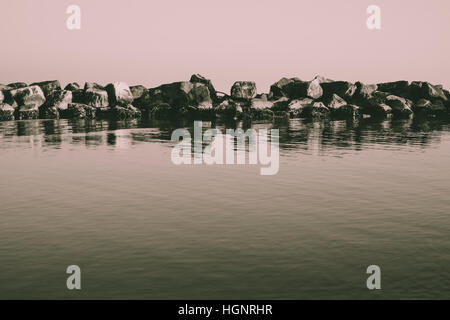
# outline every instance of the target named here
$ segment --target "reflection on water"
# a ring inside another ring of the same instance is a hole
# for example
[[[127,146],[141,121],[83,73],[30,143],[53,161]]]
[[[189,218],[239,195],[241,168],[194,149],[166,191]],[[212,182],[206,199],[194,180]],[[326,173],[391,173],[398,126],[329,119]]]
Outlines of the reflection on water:
[[[269,123],[254,124],[252,128],[280,129],[280,149],[293,150],[297,149],[306,151],[316,147],[321,151],[345,149],[358,150],[374,147],[388,148],[411,145],[423,147],[439,142],[441,133],[449,129],[449,122],[442,120],[431,121],[422,119],[392,120],[383,121],[368,119],[357,121],[327,121],[317,122],[298,119]],[[170,141],[173,130],[180,128],[186,128],[193,132],[193,122],[177,122],[132,120],[127,121],[87,120],[32,120],[25,121],[0,122],[0,149],[17,147],[16,143],[35,145],[46,148],[62,148],[68,145],[83,145],[87,147],[106,146],[121,148],[143,142],[151,142],[164,143]],[[250,127],[242,122],[223,124],[204,122],[203,129],[216,128],[223,130],[227,128],[241,128],[245,130]]]
[[[280,170],[276,176],[260,176],[258,168],[247,166],[175,166],[170,159],[172,130],[185,127],[193,131],[193,123],[145,122],[139,120],[126,122],[47,120],[0,122],[0,298],[127,299],[331,299],[450,298],[450,214],[449,180],[450,128],[447,121],[392,120],[380,121],[365,119],[356,122],[336,121],[311,122],[297,119],[272,123],[252,123],[251,128],[280,128]],[[78,264],[82,270],[82,291],[75,292],[65,289],[67,265]],[[382,272],[382,291],[369,291],[366,287],[366,267],[373,264],[380,265]],[[250,123],[204,123],[204,128],[248,128]]]

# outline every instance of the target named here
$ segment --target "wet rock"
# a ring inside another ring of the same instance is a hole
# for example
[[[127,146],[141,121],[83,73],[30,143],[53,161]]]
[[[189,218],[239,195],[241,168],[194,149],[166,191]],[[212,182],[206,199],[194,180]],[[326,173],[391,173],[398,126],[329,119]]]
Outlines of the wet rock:
[[[330,114],[330,109],[327,107],[321,102],[314,102],[313,105],[311,109],[311,113],[310,114],[312,118],[321,118],[328,117]]]
[[[362,101],[369,100],[373,97],[373,93],[378,90],[376,89],[378,88],[376,84],[365,84],[361,82],[357,82],[356,84],[355,82],[356,87],[355,94],[354,92],[353,98],[358,102]]]
[[[68,108],[68,104],[73,102],[72,101],[72,92],[68,90],[56,90],[49,94],[49,95],[45,104],[45,106],[51,107],[55,107],[59,110],[65,110]]]
[[[364,114],[368,114],[374,117],[379,118],[385,118],[391,115],[392,113],[392,108],[388,105],[384,103],[375,103],[363,109],[364,113]]]
[[[152,108],[149,114],[150,118],[163,120],[164,119],[169,119],[173,118],[176,114],[176,110],[173,109],[170,104],[165,103],[161,103],[163,104],[156,105]]]
[[[412,109],[413,111],[415,116],[443,116],[447,114],[448,113],[448,109],[447,108],[441,100],[436,99],[432,102],[428,100],[422,98],[417,101],[417,102],[413,104]]]
[[[92,106],[99,109],[106,109],[109,105],[109,99],[107,91],[105,90],[96,89],[92,87],[86,90],[85,91],[83,95],[83,102],[88,105]]]
[[[133,101],[133,96],[130,89],[126,83],[124,82],[115,82],[107,85],[105,88],[108,94],[109,98],[109,103],[112,107],[117,105],[122,106],[126,106],[132,103]]]
[[[411,106],[411,102],[407,100],[404,98],[393,95],[390,95],[386,97],[386,104],[392,108],[392,111],[394,115],[402,117],[409,117],[413,112]]]
[[[290,101],[289,106],[288,104],[290,115],[290,117],[295,118],[304,116],[303,115],[305,110],[310,109],[312,108],[314,101],[313,99],[308,98],[305,98],[301,99],[297,99]]]
[[[396,82],[391,82],[381,83],[377,84],[377,90],[380,91],[387,92],[397,96],[404,97],[408,97],[409,95],[409,82],[407,81],[394,81]]]
[[[75,103],[79,103],[84,104],[85,102],[85,91],[82,89],[78,89],[73,91],[72,92],[72,102]]]
[[[42,119],[59,119],[60,115],[60,113],[57,107],[53,105],[49,106],[45,105],[39,108],[39,117]]]
[[[215,107],[215,113],[218,118],[229,119],[236,119],[234,120],[241,118],[243,111],[242,106],[230,100],[223,100],[219,105]]]
[[[135,100],[137,100],[143,96],[143,95],[147,90],[148,89],[141,85],[137,85],[135,86],[131,86],[130,89],[131,93],[132,93],[134,101]]]
[[[255,82],[249,81],[238,81],[233,84],[233,85],[231,89],[231,94],[232,98],[237,99],[245,99],[249,100],[255,97],[257,93],[256,84]]]
[[[272,110],[275,112],[288,112],[289,110],[289,101],[290,101],[287,97],[283,97],[273,102],[273,105]]]
[[[334,94],[336,94],[341,97],[345,99],[349,99],[352,98],[356,91],[357,87],[355,84],[349,82],[343,81],[334,81],[330,82],[320,83],[323,90],[323,97],[326,99],[330,97]]]
[[[218,97],[217,98],[217,93],[211,81],[212,80],[207,79],[201,75],[199,74],[195,74],[191,76],[190,81],[190,82],[194,83],[198,83],[206,85],[210,93],[210,96],[213,101],[216,101]]]
[[[305,82],[297,78],[293,78],[289,79],[283,78],[271,86],[271,94],[275,100],[276,99],[282,97],[287,97],[291,99],[296,99],[300,98],[309,97],[315,99],[322,97],[323,91],[318,78],[308,82]]]
[[[16,82],[8,84],[8,88],[9,87],[13,89],[16,89],[28,87],[28,85],[26,83],[22,82]]]
[[[105,87],[97,83],[93,82],[85,82],[84,89],[86,91],[90,89],[101,90],[105,90]]]
[[[31,104],[29,105],[21,105],[16,109],[17,111],[17,118],[21,120],[34,119],[38,119],[39,117],[39,106],[35,104]]]
[[[42,90],[39,86],[32,86],[28,87],[25,87],[17,89],[11,90],[10,93],[12,97],[17,103],[20,107],[21,106],[35,107],[36,109],[45,103],[46,99]]]
[[[342,105],[338,107],[333,110],[333,115],[335,118],[342,119],[354,119],[358,118],[362,115],[360,107],[355,105],[348,104],[346,105]]]
[[[51,92],[57,90],[61,90],[61,86],[58,80],[51,80],[53,81],[49,81],[37,82],[30,85],[31,86],[39,86],[42,90],[44,94],[45,97],[48,97]]]
[[[284,77],[272,85],[271,84],[270,91],[270,95],[272,99],[277,99],[283,97],[287,97],[291,95],[293,95],[288,91],[289,87],[287,86],[295,82],[302,82],[300,79],[296,78],[286,78]]]
[[[433,100],[437,98],[444,100],[442,101],[446,101],[448,100],[443,90],[442,86],[438,85],[431,85],[430,83],[426,82],[414,81],[413,83],[412,81],[410,88],[411,96],[414,100],[418,100],[422,98],[430,100]]]
[[[64,89],[65,90],[71,91],[80,90],[81,88],[81,87],[78,83],[74,82],[67,84]]]
[[[265,99],[257,98],[255,98],[251,100],[251,108],[253,109],[260,110],[267,109],[271,109],[274,105],[274,103]]]
[[[65,113],[65,116],[76,119],[95,119],[96,115],[96,109],[95,107],[84,104],[78,103],[69,103],[68,108]]]
[[[0,121],[5,121],[14,120],[14,116],[15,110],[11,105],[4,103],[0,103]]]
[[[128,105],[126,106],[114,106],[111,110],[112,114],[114,118],[122,120],[127,119],[138,118],[142,116],[141,111],[132,105]]]
[[[325,104],[331,111],[336,110],[343,106],[347,105],[347,102],[342,98],[336,94],[332,94],[329,98],[325,99]]]

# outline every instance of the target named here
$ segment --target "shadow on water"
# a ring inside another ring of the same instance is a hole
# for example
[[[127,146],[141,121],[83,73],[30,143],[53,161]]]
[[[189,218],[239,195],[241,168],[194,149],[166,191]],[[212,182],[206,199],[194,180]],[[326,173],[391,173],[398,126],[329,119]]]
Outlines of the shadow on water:
[[[409,119],[393,119],[381,120],[366,118],[367,119],[337,121],[327,120],[315,121],[300,119],[278,119],[273,122],[247,123],[230,121],[225,123],[207,121],[203,121],[203,130],[210,128],[216,128],[220,130],[241,128],[245,130],[249,128],[260,129],[279,129],[280,137],[280,148],[287,150],[309,150],[312,144],[318,146],[319,150],[338,149],[362,150],[375,145],[384,147],[413,146],[425,147],[434,143],[439,143],[442,133],[449,131],[449,120],[429,120],[417,118]],[[171,133],[178,128],[187,128],[193,137],[194,128],[193,121],[182,120],[176,121],[163,121],[138,119],[121,121],[101,120],[35,120],[0,122],[0,148],[15,147],[32,143],[47,148],[60,148],[62,144],[81,145],[92,148],[103,146],[113,147],[117,145],[119,140],[124,141],[131,145],[147,142],[166,143],[171,141]]]

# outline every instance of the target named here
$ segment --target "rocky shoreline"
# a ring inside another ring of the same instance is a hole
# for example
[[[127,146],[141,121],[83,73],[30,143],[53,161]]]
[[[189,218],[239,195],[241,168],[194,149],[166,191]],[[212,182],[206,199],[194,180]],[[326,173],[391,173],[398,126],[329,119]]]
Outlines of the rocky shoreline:
[[[164,84],[155,88],[147,88],[141,85],[129,86],[123,82],[115,82],[104,86],[86,81],[83,88],[77,83],[70,83],[63,88],[57,80],[29,84],[18,82],[5,85],[0,84],[0,121],[31,119],[56,119],[60,118],[77,119],[124,119],[141,118],[166,119],[189,118],[206,120],[220,118],[228,119],[271,120],[275,117],[306,118],[356,119],[360,117],[384,118],[389,117],[421,117],[448,118],[450,114],[450,93],[441,86],[421,81],[399,81],[375,84],[353,83],[345,81],[336,81],[317,76],[312,81],[303,81],[298,78],[283,78],[272,85],[269,93],[258,94],[255,82],[249,81],[236,81],[228,94],[217,92],[211,81],[196,73],[187,81]]]

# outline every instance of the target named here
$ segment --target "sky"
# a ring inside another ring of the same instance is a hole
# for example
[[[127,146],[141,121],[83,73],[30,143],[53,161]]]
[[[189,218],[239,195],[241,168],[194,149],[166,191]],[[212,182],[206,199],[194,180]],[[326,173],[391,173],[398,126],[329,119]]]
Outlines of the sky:
[[[92,81],[104,84],[115,81],[126,81],[129,85],[142,84],[150,88],[169,82],[189,80],[191,74],[199,73],[212,80],[217,90],[227,92],[236,80],[256,80],[258,92],[268,92],[270,85],[283,77],[298,77],[303,80],[310,80],[317,74],[336,80],[360,81],[371,83],[399,80],[422,80],[450,87],[450,0],[307,0],[226,0],[17,0],[1,0],[0,5],[0,35],[2,42],[0,53],[0,83],[39,81],[57,79],[63,83]],[[66,28],[67,6],[75,4],[81,8],[81,30],[70,30]],[[369,30],[366,25],[368,5],[377,4],[381,9],[381,30]]]

